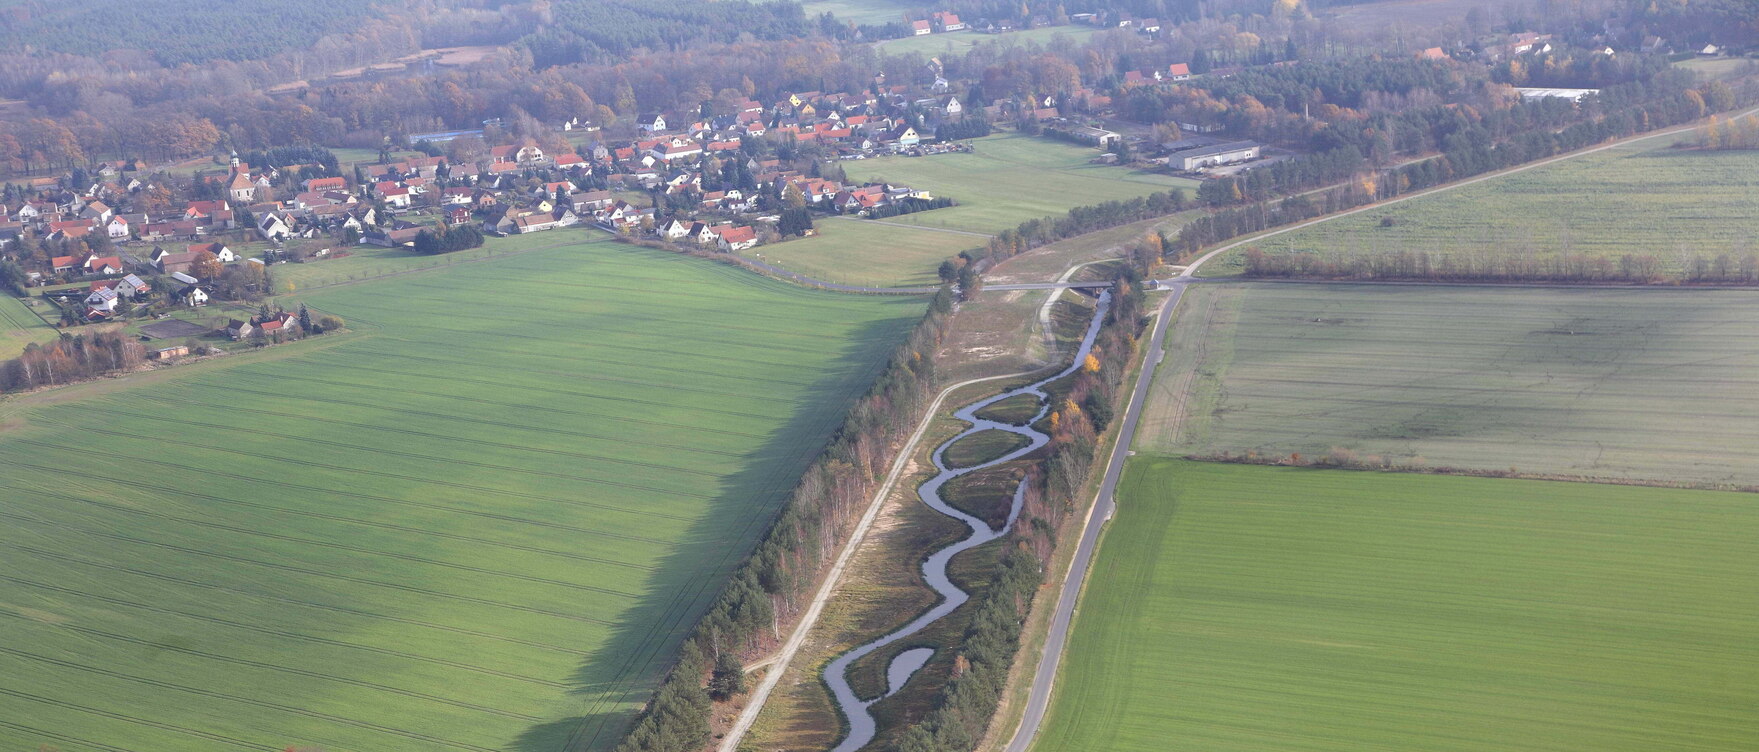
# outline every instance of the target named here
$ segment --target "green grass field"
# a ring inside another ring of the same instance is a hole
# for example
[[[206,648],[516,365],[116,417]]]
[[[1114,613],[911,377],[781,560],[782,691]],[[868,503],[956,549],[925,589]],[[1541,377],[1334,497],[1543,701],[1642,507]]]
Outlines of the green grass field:
[[[1759,508],[1747,494],[1515,480],[1323,471],[1197,463],[1142,456],[1130,461],[1111,522],[1080,606],[1052,709],[1035,752],[1332,751],[1749,750],[1759,730],[1759,627],[1752,615],[1759,593],[1750,574],[1759,564]]]
[[[993,460],[1023,447],[1031,442],[1028,438],[1019,434],[995,429],[990,429],[971,434],[947,447],[943,456],[947,466],[954,468],[970,467]]]
[[[1336,447],[1405,464],[1576,476],[1742,486],[1759,484],[1759,431],[1759,292],[1744,290],[1449,287],[1255,283],[1221,283],[1193,286],[1182,306],[1138,436],[1138,449],[1179,455],[1257,452],[1269,456],[1326,454]]]
[[[820,218],[815,224],[819,235],[760,246],[744,253],[817,279],[844,284],[875,286],[938,286],[937,269],[941,262],[963,251],[984,245],[985,238],[858,219]]]
[[[0,409],[0,749],[268,750],[295,746],[342,750],[604,750],[653,688],[656,672],[893,346],[922,311],[922,300],[813,293],[703,261],[599,241],[328,290],[298,298],[346,318],[354,331],[142,376],[134,382],[102,381],[1,404]]]
[[[48,341],[58,336],[58,332],[28,307],[26,302],[9,294],[0,293],[0,360],[13,358],[30,343]]]
[[[370,245],[359,245],[346,249],[347,256],[297,263],[278,264],[269,269],[277,293],[297,293],[336,285],[374,281],[389,275],[436,269],[538,250],[602,239],[604,235],[596,231],[580,230],[558,230],[549,232],[493,239],[482,247],[434,256],[422,255],[403,248],[388,248]]]
[[[1615,258],[1624,254],[1653,254],[1661,260],[1665,273],[1676,274],[1688,267],[1693,256],[1746,255],[1759,228],[1759,152],[1702,152],[1670,148],[1678,138],[1652,139],[1330,221],[1267,239],[1257,246],[1266,252],[1314,251],[1326,254],[1365,254],[1419,251],[1442,255],[1535,258],[1572,254]],[[1394,226],[1381,227],[1382,218],[1392,218]]]
[[[1068,25],[1038,28],[995,35],[964,31],[915,36],[876,42],[875,47],[885,54],[894,55],[917,53],[927,56],[961,56],[975,47],[986,45],[1023,46],[1028,44],[1049,45],[1060,37],[1072,44],[1080,44],[1101,31],[1098,27]]]
[[[827,12],[834,13],[838,20],[860,24],[884,24],[901,21],[906,13],[915,13],[917,17],[925,17],[927,12],[920,5],[896,0],[802,0],[801,4],[806,15],[811,18],[815,18]]]
[[[893,222],[994,234],[1034,218],[1063,214],[1073,207],[1130,198],[1178,187],[1194,194],[1197,183],[1186,179],[1111,166],[1089,164],[1099,151],[1046,138],[1007,133],[970,141],[976,150],[969,154],[949,154],[924,157],[890,157],[841,163],[852,181],[891,181],[933,191],[935,195],[953,198],[961,205],[893,218]]]

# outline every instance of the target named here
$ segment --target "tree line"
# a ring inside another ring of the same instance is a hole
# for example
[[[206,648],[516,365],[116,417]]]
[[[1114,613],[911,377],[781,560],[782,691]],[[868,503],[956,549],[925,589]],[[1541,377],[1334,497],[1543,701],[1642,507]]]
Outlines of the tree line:
[[[143,363],[145,359],[145,348],[138,342],[117,331],[75,335],[67,335],[45,344],[29,343],[20,356],[0,364],[0,392],[16,392],[44,386],[57,386],[127,371]]]
[[[1486,129],[1474,129],[1446,141],[1449,148],[1437,157],[1409,163],[1319,193],[1258,201],[1244,206],[1213,212],[1182,227],[1172,249],[1187,256],[1210,244],[1344,210],[1488,172],[1500,170],[1608,141],[1691,121],[1716,111],[1733,109],[1759,100],[1759,88],[1747,83],[1737,90],[1717,82],[1695,88],[1693,78],[1669,74],[1648,81],[1629,84],[1605,101],[1623,103],[1620,109],[1599,108],[1600,116],[1584,119],[1558,130],[1528,130],[1499,141]]]
[[[737,691],[738,656],[754,654],[769,646],[779,628],[801,614],[822,574],[883,476],[898,446],[914,427],[915,418],[933,398],[935,383],[933,351],[946,333],[952,308],[952,294],[944,288],[933,297],[927,313],[892,358],[866,395],[856,403],[827,447],[809,467],[774,522],[684,642],[678,662],[668,672],[656,694],[617,748],[619,752],[696,752],[710,741],[711,691],[722,696]]]

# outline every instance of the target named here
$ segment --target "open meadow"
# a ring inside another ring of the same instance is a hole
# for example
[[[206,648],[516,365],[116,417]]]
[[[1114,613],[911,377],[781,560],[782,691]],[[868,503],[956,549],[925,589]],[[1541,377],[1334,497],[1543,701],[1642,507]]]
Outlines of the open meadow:
[[[1534,481],[1279,468],[1191,462],[1143,455],[1130,460],[1072,632],[1053,703],[1034,752],[1211,752],[1407,750],[1514,752],[1561,750],[1748,750],[1759,729],[1759,621],[1750,618],[1759,590],[1750,574],[1759,564],[1759,508],[1749,494]]]
[[[1023,46],[1028,44],[1049,45],[1061,38],[1072,44],[1084,43],[1089,37],[1102,31],[1099,27],[1075,25],[1063,25],[1016,31],[1003,34],[986,34],[968,30],[907,37],[876,42],[874,47],[887,55],[899,55],[917,53],[927,56],[959,56],[981,45]],[[968,23],[976,19],[965,19]]]
[[[934,286],[940,284],[936,271],[943,261],[963,251],[983,246],[985,238],[885,222],[828,217],[814,222],[819,235],[760,246],[744,253],[819,280],[845,284],[871,286]]]
[[[28,303],[7,293],[0,292],[0,360],[13,358],[31,342],[44,342],[57,337],[57,330],[30,308]]]
[[[924,306],[921,299],[860,297],[808,291],[695,259],[582,238],[572,245],[326,290],[292,299],[346,318],[351,331],[121,380],[109,380],[0,401],[0,749],[268,750],[290,748],[555,752],[606,749],[648,696],[676,645]]]
[[[1272,237],[1254,245],[1267,253],[1312,251],[1327,255],[1385,254],[1406,251],[1463,257],[1536,259],[1575,254],[1616,259],[1624,254],[1655,255],[1664,273],[1672,277],[1689,268],[1694,255],[1712,259],[1726,253],[1738,258],[1759,248],[1759,151],[1702,151],[1671,148],[1673,143],[1691,136],[1642,141],[1329,221]],[[1215,267],[1210,273],[1240,269],[1239,251]]]
[[[1314,460],[1337,449],[1364,462],[1380,457],[1396,464],[1595,478],[1759,487],[1759,291],[1725,289],[1626,289],[1352,285],[1313,283],[1211,283],[1192,286],[1170,333],[1168,359],[1159,371],[1136,444],[1139,449],[1179,455],[1258,454],[1275,458],[1297,453]]]
[[[336,285],[368,282],[414,271],[432,270],[539,250],[578,244],[581,234],[536,233],[495,238],[481,247],[437,255],[423,255],[406,248],[391,248],[362,244],[346,249],[346,255],[298,263],[278,264],[270,267],[271,280],[278,294],[299,293]],[[584,236],[597,239],[604,236],[596,231],[587,231]]]
[[[1071,208],[1136,197],[1177,187],[1194,194],[1197,183],[1188,179],[1116,166],[1090,164],[1100,151],[1052,139],[1005,132],[970,141],[975,152],[915,157],[889,157],[841,163],[850,179],[860,181],[893,181],[955,199],[959,206],[900,216],[887,221],[994,234],[1031,219],[1063,214]]]

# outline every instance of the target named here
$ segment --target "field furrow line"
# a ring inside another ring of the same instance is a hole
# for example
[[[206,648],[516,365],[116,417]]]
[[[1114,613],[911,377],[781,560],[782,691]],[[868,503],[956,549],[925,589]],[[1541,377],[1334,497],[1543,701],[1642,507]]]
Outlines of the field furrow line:
[[[588,652],[566,647],[403,617],[284,596],[190,579],[119,565],[73,557],[27,544],[16,543],[4,544],[41,558],[173,583],[319,610],[393,622],[551,651],[577,657],[588,656]]]
[[[703,375],[702,369],[687,369],[656,365],[652,363],[612,359],[596,353],[589,356],[571,357],[555,353],[519,352],[476,347],[472,350],[479,355],[499,355],[560,360],[572,363],[635,369],[641,368],[695,377]],[[713,375],[718,378],[756,382],[766,386],[783,385],[807,388],[814,386],[814,382],[789,378],[717,372]],[[375,352],[376,357],[432,363],[444,366],[454,366],[459,361],[448,359],[415,355],[402,352]],[[562,371],[530,368],[527,372],[573,378],[591,377],[596,379],[601,376],[574,371]],[[677,356],[677,351],[660,348],[648,348],[643,351]],[[763,364],[754,360],[751,364]],[[621,351],[631,348],[617,348]],[[313,360],[321,359],[314,355]]]
[[[491,407],[517,409],[550,413],[603,421],[631,423],[644,426],[680,430],[695,433],[709,433],[743,439],[762,440],[764,436],[731,430],[693,426],[629,417],[552,407],[503,402],[477,398],[448,395],[446,400],[486,405]],[[326,395],[318,396],[260,390],[221,384],[201,384],[200,389],[214,389],[259,395],[390,411],[405,414],[486,425],[504,426],[532,430],[531,426],[415,409],[387,407],[379,403],[354,401]],[[595,435],[558,429],[552,432],[584,438],[602,438]]]
[[[429,743],[476,752],[501,752],[493,749],[368,722],[293,706],[192,687],[87,665],[72,661],[41,656],[1,645],[0,652],[24,659],[158,688],[243,704],[355,727]],[[184,731],[193,735],[222,739],[218,735],[132,718],[95,709],[87,711],[153,726]],[[0,693],[24,697],[28,695],[1,688]],[[231,740],[240,745],[248,744],[241,741]]]
[[[210,615],[183,611],[84,591],[72,588],[37,582],[0,573],[0,580],[18,585],[96,601],[112,605],[164,614],[277,637],[384,655],[400,659],[443,666],[469,672],[555,689],[566,689],[570,687],[567,683],[520,675],[460,662],[289,631],[238,622]]]
[[[726,331],[759,334],[765,337],[782,336],[812,340],[835,341],[842,339],[836,335],[798,329],[802,319],[796,314],[757,311],[745,312],[739,317],[739,321],[771,322],[785,329],[780,330],[764,326],[746,326],[730,324],[724,320],[704,319],[724,309],[714,305],[691,305],[707,300],[705,296],[692,294],[674,298],[676,305],[667,308],[673,315],[650,313],[635,314],[626,312],[619,315],[620,319],[639,324],[658,324],[696,331]],[[445,310],[447,319],[504,323],[523,326],[532,319],[515,316],[496,316],[479,313],[457,314],[452,307],[453,297],[442,295],[438,297],[399,297],[397,302],[414,304],[431,303],[438,310]],[[504,310],[530,311],[553,310],[552,306],[509,307]],[[571,283],[556,284],[546,279],[545,290],[581,286]],[[413,284],[414,288],[445,291],[445,287]],[[594,301],[591,297],[574,299],[583,302]],[[368,307],[381,311],[390,310],[382,306],[373,307]],[[615,289],[608,287],[597,287],[602,290]]]
[[[372,527],[509,550],[551,556],[589,563],[620,567],[650,572],[656,570],[654,566],[592,556],[574,552],[513,543],[392,523],[354,518],[344,516],[242,500],[141,481],[130,481],[131,486],[177,496],[242,507],[260,509],[277,513]],[[39,484],[35,492],[49,494],[57,492],[47,490]],[[43,465],[22,464],[18,466],[45,470]]]
[[[175,551],[196,556],[259,566],[273,570],[278,570],[435,597],[468,602],[605,626],[617,626],[614,622],[596,618],[559,612],[407,585],[380,581],[289,565],[206,551],[200,549],[129,536],[61,523],[57,523],[0,511],[0,517],[11,519],[22,519],[62,530],[71,530],[77,533],[129,543]]]
[[[105,752],[136,752],[136,751],[97,742],[82,738],[16,724],[0,718],[0,728],[7,728],[37,737],[51,739],[57,741],[85,745],[94,749],[105,750]]]
[[[430,503],[413,501],[378,495],[359,493],[313,486],[303,486],[277,481],[260,480],[233,474],[212,472],[208,474],[253,482],[289,487],[346,498],[376,501],[485,518],[548,529],[563,529],[584,534],[598,535],[599,531],[547,521],[533,520]],[[148,485],[144,482],[134,482],[142,487],[228,503],[252,506],[257,504],[158,485]],[[31,463],[15,462],[15,466],[51,472],[60,472],[60,468]],[[588,560],[615,564],[652,571],[652,567],[587,557]],[[112,453],[108,456],[144,462],[155,462],[149,459]],[[349,518],[338,517],[339,520],[353,521]],[[279,509],[264,505],[265,509]]]
[[[263,745],[255,744],[227,736],[192,729],[185,727],[108,711],[71,702],[13,690],[0,687],[0,694],[12,697],[137,725],[141,725],[238,747],[255,750],[263,750]],[[0,646],[0,652],[16,654],[19,652]],[[29,655],[21,657],[55,663],[52,659],[39,659]]]
[[[470,703],[343,676],[223,655],[131,637],[93,628],[70,624],[57,624],[54,629],[71,631],[97,638],[181,653],[218,662],[244,666],[351,685],[381,692],[386,692],[463,709],[530,722],[543,722],[543,718]],[[27,617],[0,610],[0,617],[24,621],[32,621]]]
[[[153,414],[137,413],[105,407],[105,412],[182,425],[256,434],[289,441],[420,460],[471,466],[513,474],[534,475],[591,484],[616,482],[595,478],[446,457],[438,457],[411,452],[262,430]],[[647,468],[672,473],[718,479],[722,475],[716,472],[561,450],[461,439],[472,443],[584,460],[597,461]]]
[[[269,484],[310,491],[334,493],[362,498],[369,498],[450,510],[487,517],[569,530],[575,532],[637,542],[664,545],[667,541],[647,537],[565,525],[561,523],[536,521],[485,512],[473,512],[453,507],[358,494],[328,488],[260,478],[196,467],[154,458],[127,454],[106,449],[106,458],[121,458],[209,475],[234,478],[256,484]],[[412,481],[420,484],[444,486],[494,495],[523,498],[566,506],[576,506],[622,512],[651,517],[668,517],[660,514],[647,514],[617,507],[587,502],[572,501],[521,492],[499,490],[452,482],[339,467],[315,462],[284,459],[291,464]],[[37,440],[13,438],[12,442],[66,451],[79,451],[70,447]],[[669,494],[702,499],[710,497],[698,494]],[[651,491],[631,484],[606,484]],[[221,448],[203,446],[202,448],[217,451],[229,451]],[[257,457],[247,452],[234,451],[229,453]],[[264,458],[273,461],[285,458]]]
[[[174,522],[180,524],[226,531],[240,535],[345,551],[368,556],[381,557],[480,574],[633,599],[641,598],[640,594],[524,574],[508,572],[405,554],[382,551],[333,542],[268,532],[211,521],[199,520],[99,501],[70,494],[39,490],[38,493],[117,512]]]
[[[640,399],[632,397],[615,396],[549,388],[534,387],[489,380],[461,378],[455,374],[413,374],[386,369],[373,369],[356,366],[342,368],[337,370],[355,370],[381,373],[404,379],[415,377],[437,379],[450,383],[471,383],[490,386],[499,391],[514,390],[539,393],[547,398],[562,397],[600,401],[616,404],[641,405],[658,408],[674,408],[678,405],[673,401]],[[381,385],[320,379],[313,377],[277,373],[272,376],[277,379],[287,379],[310,382],[351,389],[386,389]],[[713,414],[750,420],[764,419],[770,417],[763,414],[703,407],[692,407],[693,412]],[[451,394],[436,393],[449,399]],[[738,396],[723,393],[715,396]]]
[[[489,347],[481,344],[473,344],[472,349],[479,352],[514,357],[544,357],[563,358],[575,362],[616,364],[616,361],[601,361],[597,355],[598,351],[607,349],[619,352],[645,353],[676,357],[686,352],[691,360],[711,361],[741,366],[774,366],[775,360],[758,357],[739,357],[716,352],[705,351],[700,348],[682,349],[675,347],[660,347],[644,346],[638,343],[651,340],[651,338],[636,338],[633,342],[622,342],[612,345],[601,340],[589,345],[583,345],[582,349],[592,355],[576,358],[571,358],[553,353],[535,352],[529,349],[510,349]],[[387,334],[380,337],[385,340],[414,345],[430,344],[425,340],[410,339]],[[494,334],[478,333],[482,337],[496,338]],[[714,348],[727,343],[707,343]],[[746,378],[768,381],[758,377],[733,377]],[[692,373],[685,369],[681,373]]]
[[[561,451],[452,435],[439,434],[394,426],[355,422],[307,414],[237,406],[226,406],[226,411],[295,419],[425,438],[441,439],[465,443],[550,453],[561,453]],[[633,437],[590,434],[547,428],[540,429],[511,423],[456,417],[449,419],[479,424],[608,441],[631,445],[725,457],[742,457],[744,453],[688,447],[684,445],[642,441]],[[186,407],[185,403],[167,398],[148,395],[130,395],[132,400],[149,401],[176,407]],[[573,453],[563,453],[572,456],[592,457]]]
[[[564,389],[531,387],[509,384],[502,380],[466,378],[455,373],[448,373],[443,376],[423,373],[414,374],[400,370],[336,363],[325,363],[326,368],[338,370],[382,374],[405,378],[412,376],[421,376],[444,379],[447,383],[463,383],[484,385],[500,389],[512,388],[540,391],[544,393],[593,399],[612,399],[636,402],[642,404],[666,404],[610,396],[598,393]],[[772,402],[788,405],[794,404],[793,400],[765,395],[748,394],[663,383],[650,380],[630,379],[606,376],[601,374],[557,374],[566,378],[575,379],[589,383],[600,381],[682,392],[708,395],[713,397]],[[727,414],[748,415],[740,413]]]

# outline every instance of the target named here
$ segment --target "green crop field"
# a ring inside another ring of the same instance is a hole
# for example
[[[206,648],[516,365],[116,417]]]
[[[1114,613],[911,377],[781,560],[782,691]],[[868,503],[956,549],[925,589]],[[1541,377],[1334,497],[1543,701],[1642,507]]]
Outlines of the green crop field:
[[[1615,258],[1625,254],[1655,254],[1667,274],[1675,275],[1687,268],[1694,256],[1743,255],[1754,251],[1759,224],[1759,151],[1703,152],[1670,148],[1678,138],[1652,139],[1333,220],[1267,239],[1257,246],[1265,252],[1315,251],[1324,254],[1366,254],[1418,251],[1453,256],[1541,258],[1572,254]],[[1237,252],[1232,267],[1238,269]]]
[[[806,15],[815,18],[827,12],[834,14],[839,21],[878,25],[902,21],[906,13],[914,13],[918,18],[926,17],[927,12],[918,4],[896,0],[802,0],[801,4]]]
[[[1101,31],[1098,27],[1065,25],[1018,31],[996,35],[966,31],[950,32],[908,37],[877,42],[875,47],[889,56],[916,53],[928,56],[960,56],[981,45],[1023,46],[1028,44],[1049,45],[1061,38],[1072,44],[1084,43],[1091,36]],[[966,18],[967,24],[976,19]]]
[[[436,269],[538,250],[581,243],[583,238],[598,239],[604,237],[596,231],[558,231],[494,239],[482,247],[434,256],[418,254],[406,248],[389,248],[362,244],[344,250],[347,255],[296,263],[278,264],[269,268],[277,293],[296,293],[335,285],[373,281],[390,275]]]
[[[353,330],[123,381],[108,380],[0,403],[0,717],[0,749],[266,750],[288,748],[553,752],[606,748],[654,686],[657,671],[894,345],[922,311],[922,300],[814,293],[694,259],[598,241],[302,295],[315,308],[345,317]]]
[[[1206,464],[1143,456],[1131,460],[1119,491],[1119,508],[1092,569],[1050,712],[1035,752],[1235,750],[1519,752],[1549,750],[1750,750],[1759,728],[1759,622],[1751,617],[1759,592],[1750,573],[1759,565],[1759,508],[1750,494],[1532,481]]]
[[[57,336],[56,330],[28,307],[25,301],[5,293],[0,293],[0,360],[14,357],[30,343],[48,341]]]
[[[963,251],[984,245],[986,238],[882,222],[854,219],[822,218],[815,222],[818,236],[759,246],[746,254],[817,279],[844,284],[875,286],[938,286],[937,270],[941,262]]]
[[[1112,166],[1088,164],[1099,152],[1094,149],[1045,138],[1009,133],[971,140],[975,152],[915,157],[890,157],[841,163],[851,180],[897,182],[955,199],[961,205],[903,216],[888,221],[995,234],[1030,219],[1062,214],[1074,207],[1130,198],[1178,187],[1194,193],[1197,183],[1188,179]]]
[[[1759,292],[1749,290],[1535,288],[1254,283],[1218,283],[1194,286],[1184,302],[1138,436],[1138,448],[1177,455],[1257,452],[1271,457],[1297,453],[1313,458],[1341,447],[1363,459],[1378,455],[1395,463],[1573,476],[1759,486]]]

